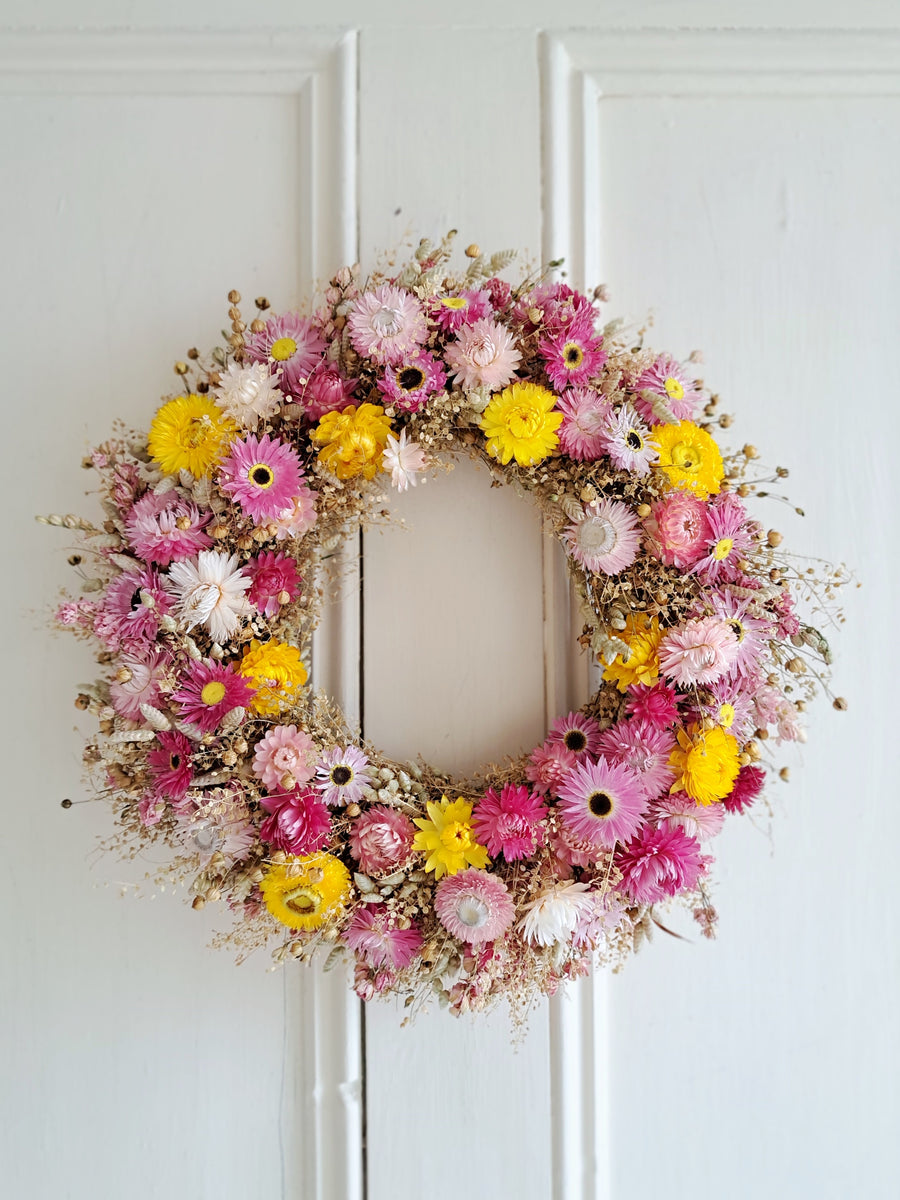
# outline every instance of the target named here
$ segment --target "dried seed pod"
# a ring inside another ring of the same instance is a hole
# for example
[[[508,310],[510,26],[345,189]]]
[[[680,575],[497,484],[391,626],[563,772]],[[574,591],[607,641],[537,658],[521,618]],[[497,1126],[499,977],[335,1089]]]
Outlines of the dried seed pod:
[[[142,703],[140,706],[141,713],[147,723],[152,728],[158,731],[167,731],[172,729],[172,721],[161,711],[150,704]]]

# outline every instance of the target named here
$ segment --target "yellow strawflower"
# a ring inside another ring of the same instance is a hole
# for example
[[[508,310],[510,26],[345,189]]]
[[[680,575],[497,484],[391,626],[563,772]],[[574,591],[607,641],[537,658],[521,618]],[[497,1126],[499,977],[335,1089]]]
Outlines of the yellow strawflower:
[[[687,731],[680,729],[677,735],[678,745],[669,755],[669,765],[679,774],[669,791],[683,791],[703,806],[723,799],[730,794],[740,769],[738,744],[736,738],[717,725],[705,731],[693,724]]]
[[[662,424],[654,427],[652,436],[660,454],[658,466],[665,472],[673,486],[681,490],[693,492],[697,497],[704,500],[719,492],[724,473],[724,468],[720,451],[714,439],[704,430],[689,420],[675,424]]]
[[[204,476],[224,458],[230,442],[236,433],[236,426],[219,407],[206,397],[191,394],[173,399],[159,409],[151,424],[148,437],[148,447],[151,455],[165,473],[174,475],[184,468],[196,478]]]
[[[294,646],[274,640],[262,643],[254,639],[239,665],[239,671],[257,691],[250,702],[251,711],[264,715],[276,715],[296,700],[297,692],[307,681],[308,673],[301,659],[299,650]]]
[[[349,899],[350,889],[350,873],[338,858],[323,852],[301,857],[290,857],[282,864],[272,865],[259,885],[264,902],[270,913],[281,923],[291,928],[301,930],[313,930],[321,926],[328,917],[340,911]]]
[[[489,857],[487,849],[476,842],[471,825],[472,805],[460,797],[451,802],[445,794],[439,803],[427,802],[428,817],[414,820],[420,831],[414,836],[413,849],[428,855],[425,865],[425,871],[433,871],[437,880],[445,875],[452,875],[468,866],[483,868],[488,865]]]
[[[645,613],[635,613],[626,618],[626,630],[617,635],[629,646],[629,653],[625,661],[620,654],[611,664],[605,666],[603,677],[606,681],[615,682],[619,691],[624,693],[633,684],[655,685],[658,681],[659,671],[658,650],[662,636],[657,617],[650,619]]]
[[[311,439],[322,448],[318,455],[319,461],[340,479],[345,480],[361,474],[370,481],[382,467],[382,457],[391,429],[390,419],[384,415],[384,409],[379,405],[363,403],[358,408],[352,404],[341,412],[334,411],[325,414],[311,433]]]
[[[514,457],[519,466],[529,466],[541,462],[559,445],[559,439],[556,431],[562,422],[563,414],[555,410],[556,396],[547,389],[535,384],[519,382],[511,385],[492,397],[481,417],[481,426],[487,439],[486,448],[491,456],[506,464]]]

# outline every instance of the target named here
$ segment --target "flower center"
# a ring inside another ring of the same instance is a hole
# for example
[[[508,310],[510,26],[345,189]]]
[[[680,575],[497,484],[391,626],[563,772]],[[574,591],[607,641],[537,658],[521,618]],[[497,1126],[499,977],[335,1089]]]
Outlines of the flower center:
[[[169,764],[171,769],[176,770],[181,766],[181,756],[175,752],[174,754],[170,755]]]
[[[541,420],[540,415],[531,409],[517,408],[510,413],[508,420],[508,429],[513,437],[527,439],[532,437],[541,429]]]
[[[497,356],[497,348],[490,337],[482,337],[473,344],[468,356],[473,363],[478,366],[485,366],[491,364]]]
[[[489,913],[487,905],[478,897],[470,895],[462,896],[457,906],[456,914],[461,924],[473,929],[481,927],[486,923]]]
[[[403,369],[399,374],[397,378],[397,382],[403,391],[410,392],[418,390],[425,383],[425,373],[418,367],[410,366]]]
[[[586,745],[586,737],[583,731],[576,729],[571,729],[566,732],[564,739],[565,746],[570,750],[576,753],[584,749]]]
[[[347,785],[353,778],[353,772],[351,768],[344,764],[340,764],[332,768],[330,775],[330,779],[333,784],[339,787]]]
[[[591,794],[588,798],[588,806],[591,813],[595,816],[601,818],[607,817],[612,811],[613,807],[613,803],[611,798],[607,793],[600,791]]]
[[[701,465],[700,458],[695,446],[689,442],[680,442],[673,445],[671,453],[673,464],[683,471],[690,472],[696,472]]]
[[[638,451],[642,449],[644,445],[644,441],[638,432],[630,428],[625,437],[625,444],[633,451]]]
[[[205,684],[200,694],[200,698],[203,703],[209,706],[213,706],[221,702],[227,692],[224,683],[219,680],[212,680]]]
[[[383,337],[396,335],[402,327],[402,320],[400,310],[388,307],[381,307],[371,318],[372,327],[379,336]]]
[[[469,826],[464,823],[453,821],[446,825],[440,835],[443,846],[449,850],[457,851],[466,849],[472,845]]]
[[[720,705],[718,716],[718,722],[722,727],[727,729],[731,727],[735,718],[735,711],[733,705],[727,702]]]
[[[219,845],[221,839],[219,833],[214,826],[207,823],[203,823],[194,828],[192,839],[196,848],[201,852],[205,852],[213,850]]]
[[[287,908],[296,913],[303,916],[316,914],[320,909],[322,902],[321,894],[314,889],[306,886],[300,886],[284,894],[284,902]]]
[[[718,540],[712,552],[712,556],[716,561],[721,561],[728,557],[733,547],[733,538],[725,537]]]
[[[593,516],[583,521],[579,527],[577,537],[578,545],[583,554],[590,556],[606,555],[612,552],[617,542],[616,530],[610,521],[603,517]]]
[[[441,300],[442,306],[454,311],[462,310],[468,306],[468,300],[464,297],[458,296],[456,297],[446,297]]]
[[[272,486],[274,482],[274,474],[271,468],[267,465],[263,463],[258,463],[251,466],[247,474],[248,480],[260,489],[265,490]]]
[[[183,436],[183,443],[186,448],[195,448],[202,444],[212,429],[212,424],[208,415],[204,414],[200,417],[191,418],[186,427]]]
[[[581,366],[584,360],[584,352],[581,346],[574,342],[567,342],[564,347],[563,354],[565,364],[568,369],[576,369]]]
[[[272,358],[276,361],[282,362],[290,359],[296,353],[298,348],[295,340],[289,337],[282,337],[273,342],[270,353]]]
[[[664,385],[666,393],[670,399],[681,400],[684,395],[684,387],[680,381],[671,376],[666,378]]]

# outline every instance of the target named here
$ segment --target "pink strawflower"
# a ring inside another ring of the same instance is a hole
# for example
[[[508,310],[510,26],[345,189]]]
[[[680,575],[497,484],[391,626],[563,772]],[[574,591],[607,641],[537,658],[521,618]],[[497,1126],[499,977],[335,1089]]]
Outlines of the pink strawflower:
[[[510,862],[531,856],[542,842],[542,820],[545,815],[543,800],[529,792],[525,786],[508,783],[503,786],[499,794],[490,787],[475,807],[473,815],[473,831],[478,842],[486,846],[491,856],[502,854],[506,861]]]
[[[384,370],[384,376],[376,382],[386,404],[392,404],[403,412],[414,413],[424,407],[432,395],[443,390],[447,377],[442,365],[426,350],[418,350],[405,356],[395,365],[388,364]]]
[[[585,504],[583,517],[568,526],[564,534],[564,540],[572,557],[590,572],[616,575],[634,562],[640,549],[639,522],[631,507],[621,501],[602,499]]]
[[[110,480],[110,489],[111,499],[121,512],[127,512],[143,489],[145,485],[135,464],[128,462],[116,464]],[[95,466],[100,470],[105,464],[105,457],[96,452],[91,456]]]
[[[299,594],[301,581],[298,575],[295,561],[284,553],[263,552],[248,561],[244,569],[251,579],[251,586],[247,594],[250,601],[266,617],[275,617],[283,605],[292,602]]]
[[[611,413],[602,435],[603,447],[615,467],[638,477],[646,476],[659,455],[658,448],[651,440],[651,430],[640,418],[635,409],[627,402]]]
[[[663,562],[687,570],[692,567],[703,557],[710,534],[706,504],[691,493],[676,491],[651,504],[651,516],[645,521],[645,530],[648,536],[648,549]]]
[[[278,725],[270,729],[256,744],[252,770],[268,789],[274,791],[283,790],[288,791],[313,779],[316,767],[317,747],[309,735],[294,725]]]
[[[773,598],[767,601],[767,608],[771,610],[776,620],[776,635],[782,640],[800,633],[800,623],[794,611],[794,598],[786,587]]]
[[[176,802],[182,800],[189,789],[193,775],[191,758],[192,750],[191,742],[183,734],[176,732],[161,732],[157,734],[158,747],[147,754],[147,762],[155,791]]]
[[[255,691],[243,676],[237,673],[232,666],[212,661],[204,662],[190,662],[183,675],[179,689],[172,694],[172,700],[180,706],[182,718],[205,733],[214,731],[226,715],[236,708],[248,708]]]
[[[512,289],[509,282],[493,276],[483,284],[483,293],[487,295],[493,309],[499,311],[507,307],[511,299]]]
[[[125,572],[110,583],[100,604],[95,621],[94,630],[107,649],[116,650],[123,646],[131,648],[154,641],[159,630],[159,615],[169,615],[172,605],[171,597],[165,588],[158,572],[153,567],[139,572]],[[141,599],[141,592],[147,592],[153,601],[153,607],[146,606]]]
[[[130,544],[137,554],[146,561],[164,567],[175,561],[188,558],[212,545],[212,540],[204,531],[212,515],[208,512],[201,513],[197,506],[173,490],[160,494],[148,492],[136,502],[125,519],[125,529]]]
[[[683,689],[715,682],[731,670],[737,656],[737,641],[733,631],[727,623],[714,616],[690,620],[668,632],[660,644],[658,652],[661,672]]]
[[[595,843],[578,837],[565,825],[559,823],[550,838],[550,846],[555,859],[555,869],[560,878],[570,878],[573,874],[571,867],[585,868],[591,866],[597,862],[600,851]]]
[[[692,568],[693,572],[699,573],[705,582],[713,583],[737,578],[741,573],[738,564],[753,547],[753,528],[748,525],[746,508],[733,493],[727,492],[715,497],[708,505],[707,514],[709,533],[704,549],[705,553]]]
[[[521,360],[521,355],[511,331],[500,323],[488,318],[482,318],[470,325],[462,326],[455,341],[445,349],[445,359],[459,385],[465,390],[482,387],[492,392],[502,389],[514,379],[516,370]]]
[[[633,386],[637,396],[634,403],[639,414],[651,425],[658,424],[664,410],[668,409],[677,421],[693,420],[700,395],[693,380],[689,378],[680,364],[668,354],[661,354],[651,367],[641,373]]]
[[[302,401],[306,415],[311,421],[317,421],[327,412],[341,410],[352,402],[352,397],[358,380],[344,378],[337,369],[323,363],[311,375],[302,393]]]
[[[595,377],[608,357],[602,346],[602,338],[594,333],[591,321],[573,325],[568,331],[540,340],[539,348],[548,378],[557,390],[583,386]]]
[[[482,290],[462,289],[452,294],[435,299],[432,306],[432,316],[440,328],[448,332],[455,332],[462,326],[492,315],[492,304],[490,294]]]
[[[560,743],[552,743],[547,741],[532,752],[526,768],[526,777],[535,785],[535,789],[539,794],[554,793],[577,761],[575,754]]]
[[[290,445],[265,435],[261,439],[249,433],[244,440],[232,441],[229,454],[221,464],[218,483],[221,490],[231,496],[248,516],[258,523],[274,520],[290,505],[300,488],[302,472],[297,454]]]
[[[611,410],[609,402],[597,392],[589,388],[571,388],[558,398],[557,407],[563,414],[563,421],[559,429],[560,444],[564,452],[577,461],[592,461],[598,459],[605,451],[604,433]]]
[[[370,291],[363,293],[356,301],[348,319],[348,326],[351,343],[358,354],[381,363],[396,363],[426,341],[428,332],[424,314],[420,302],[406,290],[386,283]]]
[[[595,763],[587,762],[575,766],[558,790],[560,820],[575,837],[601,849],[612,849],[617,842],[627,841],[642,824],[647,802],[644,789],[638,776],[629,768],[600,757]]]
[[[128,671],[129,677],[123,681],[116,677],[110,682],[110,702],[117,712],[128,720],[137,721],[142,719],[141,704],[157,706],[161,693],[161,685],[165,678],[171,661],[168,652],[160,648],[148,646],[122,655],[118,661],[119,671],[123,674]]]
[[[669,765],[669,756],[676,744],[675,734],[666,729],[661,729],[637,720],[625,720],[617,723],[602,734],[600,740],[600,752],[608,761],[624,765],[636,774],[642,785],[646,796],[651,799],[668,790],[675,779],[675,774]]]
[[[382,905],[363,905],[358,909],[343,936],[345,943],[370,966],[375,968],[386,967],[393,971],[403,970],[411,964],[421,949],[423,939],[417,927],[400,928],[397,924],[395,914]]]
[[[60,625],[66,627],[75,627],[88,631],[93,631],[96,618],[99,610],[97,604],[82,598],[65,602],[54,612],[54,619]]]
[[[297,539],[303,536],[313,528],[317,520],[316,503],[316,493],[305,485],[301,484],[296,493],[272,521],[276,527],[276,540]]]
[[[731,793],[723,799],[721,806],[728,812],[742,814],[750,807],[761,792],[765,783],[765,771],[758,767],[750,765],[741,768],[738,775]],[[711,805],[710,808],[717,808],[717,805]]]
[[[572,946],[577,949],[596,950],[605,942],[607,935],[615,931],[625,915],[626,906],[622,899],[612,893],[599,894],[590,892],[585,894],[594,901],[593,911],[586,909],[579,915],[579,920],[573,935]]]
[[[350,834],[350,850],[365,873],[378,875],[392,872],[407,861],[411,852],[415,829],[410,820],[397,810],[385,805],[374,805],[361,814],[352,826]]]
[[[514,318],[529,331],[540,328],[553,338],[566,333],[573,327],[593,326],[595,313],[590,300],[584,295],[574,290],[567,283],[543,283],[517,302],[513,312]]]
[[[260,828],[260,838],[265,842],[289,854],[298,855],[312,854],[321,849],[327,844],[331,831],[331,822],[328,808],[316,792],[308,788],[302,788],[261,797],[260,802],[263,809],[270,815],[262,821]]]
[[[372,778],[365,772],[369,760],[359,749],[353,746],[335,747],[322,755],[316,771],[317,777],[316,786],[323,792],[323,798],[328,805],[344,806],[360,801],[364,788],[372,786]]]
[[[670,728],[678,719],[678,698],[675,689],[661,681],[652,686],[636,684],[628,688],[626,703],[626,711],[630,716],[658,729]]]
[[[550,743],[564,745],[575,757],[576,761],[582,761],[587,756],[594,756],[599,752],[600,742],[600,728],[596,720],[578,711],[573,711],[555,721],[546,740]]]
[[[246,354],[251,361],[269,364],[272,371],[277,373],[280,387],[293,395],[302,395],[306,382],[320,362],[326,346],[321,331],[310,318],[294,313],[288,313],[268,319],[264,330],[249,337],[246,343]]]
[[[709,840],[720,832],[724,823],[725,813],[722,804],[701,805],[696,802],[686,793],[682,791],[660,798],[653,807],[653,815],[659,827],[667,829],[679,828],[690,837],[701,843]]]
[[[146,827],[151,827],[159,823],[165,811],[165,800],[153,792],[148,792],[143,795],[138,803],[138,812],[141,823]]]
[[[638,904],[656,903],[695,886],[703,868],[699,845],[695,839],[686,835],[681,828],[653,828],[646,824],[638,835],[616,856],[615,865],[621,870],[623,877],[618,886]]]
[[[434,899],[434,908],[439,920],[452,936],[473,946],[495,941],[508,929],[514,919],[515,908],[506,885],[499,877],[475,868],[469,868],[443,878],[437,886]]]

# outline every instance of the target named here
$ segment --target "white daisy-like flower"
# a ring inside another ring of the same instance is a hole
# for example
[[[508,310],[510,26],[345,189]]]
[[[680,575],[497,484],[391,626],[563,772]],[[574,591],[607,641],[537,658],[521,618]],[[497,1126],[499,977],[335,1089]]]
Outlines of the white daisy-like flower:
[[[383,468],[391,473],[392,485],[402,492],[406,490],[410,484],[415,487],[418,481],[416,476],[426,468],[426,458],[424,450],[418,443],[407,441],[407,429],[401,430],[399,439],[392,434],[388,434],[388,444],[383,453]]]
[[[599,500],[585,504],[583,518],[568,526],[563,538],[573,558],[591,572],[614,575],[631,565],[637,556],[640,547],[639,522],[631,508],[623,502],[611,500]]]
[[[589,884],[579,882],[557,884],[544,890],[524,907],[528,910],[517,926],[526,940],[544,947],[570,940],[579,924],[592,916],[595,908],[594,897],[588,894]]]
[[[244,368],[232,362],[213,392],[213,399],[220,408],[239,425],[245,428],[254,427],[260,419],[268,419],[277,413],[283,402],[283,396],[270,372],[268,364],[254,363]]]
[[[202,624],[216,643],[225,642],[240,626],[240,618],[254,611],[244,594],[251,585],[252,580],[241,572],[238,558],[213,550],[201,552],[195,560],[176,563],[171,566],[169,575],[178,597],[178,615],[187,622],[187,629]]]
[[[658,448],[650,441],[651,431],[631,405],[626,403],[609,415],[602,436],[606,452],[615,466],[639,477],[646,476],[659,456]]]

